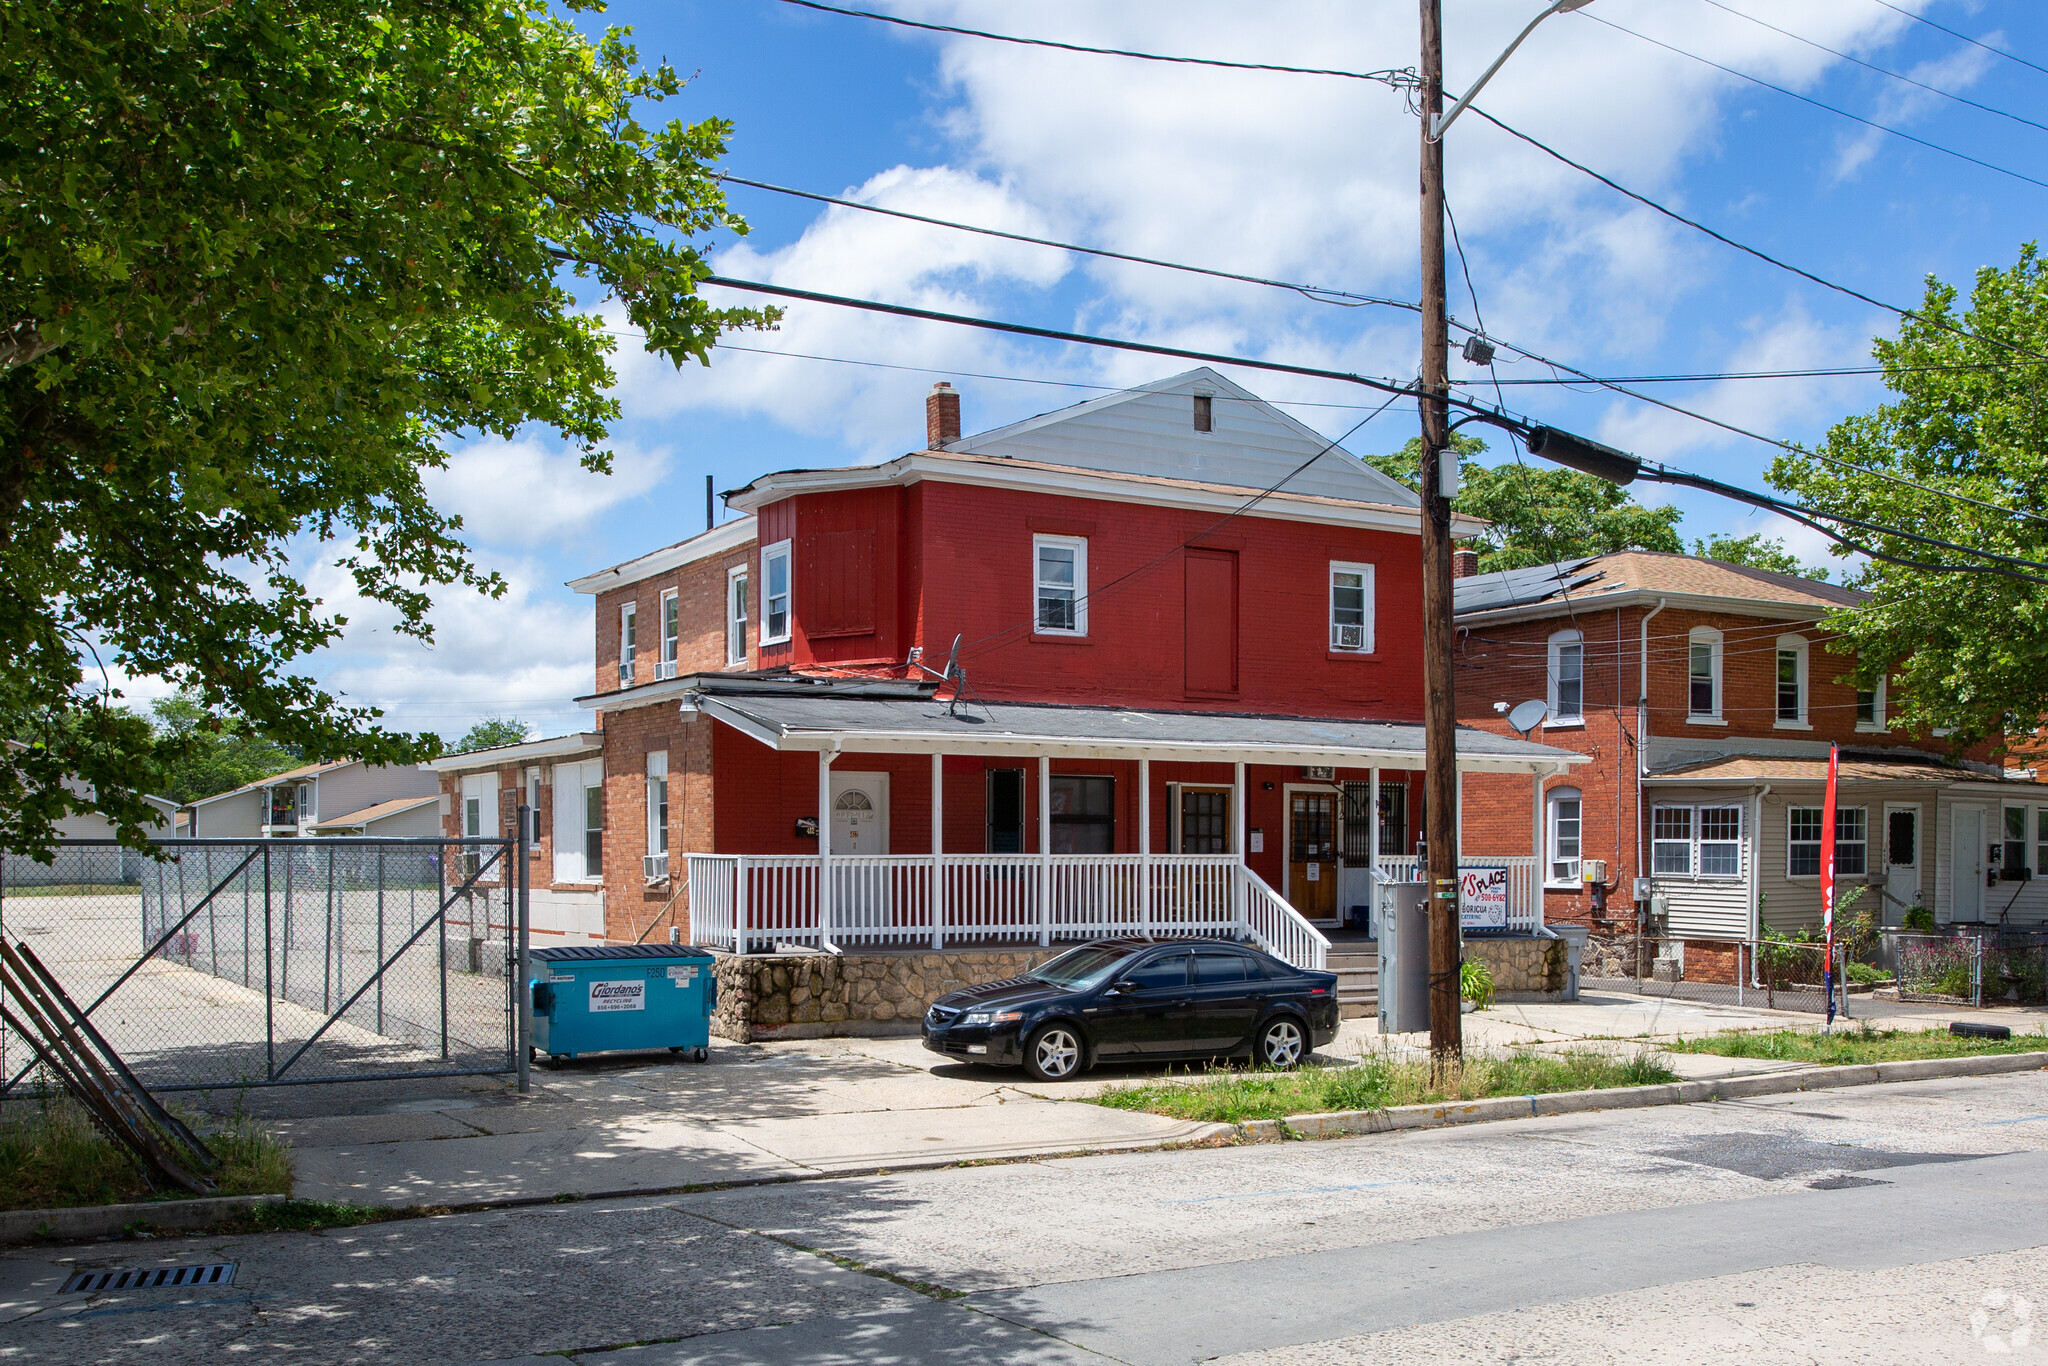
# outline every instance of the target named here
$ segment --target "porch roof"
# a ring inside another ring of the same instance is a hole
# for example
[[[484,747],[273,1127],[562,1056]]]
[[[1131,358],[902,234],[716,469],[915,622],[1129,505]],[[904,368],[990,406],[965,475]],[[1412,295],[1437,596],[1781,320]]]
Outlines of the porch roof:
[[[1353,767],[1421,768],[1424,754],[1424,729],[1420,724],[1301,717],[1004,702],[993,703],[821,696],[701,694],[696,705],[708,715],[779,751],[818,751],[840,748],[862,752],[989,754],[1208,762],[1299,763]],[[1461,770],[1485,772],[1560,772],[1589,760],[1584,754],[1460,726],[1457,761]]]
[[[1768,782],[1824,784],[1828,773],[1826,757],[1727,756],[1646,775],[1644,783],[1684,785],[1707,783],[1751,784]],[[1944,764],[1933,759],[1915,756],[1887,757],[1843,755],[1838,764],[1840,781],[1861,783],[1882,782],[1953,785],[1967,783],[2001,785],[2015,780],[2002,780],[1993,773]]]

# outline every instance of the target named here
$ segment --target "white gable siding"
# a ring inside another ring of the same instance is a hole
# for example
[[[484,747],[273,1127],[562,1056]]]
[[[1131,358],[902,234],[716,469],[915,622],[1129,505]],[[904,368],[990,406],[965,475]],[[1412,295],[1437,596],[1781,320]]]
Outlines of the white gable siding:
[[[1328,444],[1328,440],[1213,371],[1197,371],[952,442],[948,450],[1110,472],[1216,483],[1256,489],[1272,487]],[[1288,492],[1416,507],[1415,494],[1337,447],[1285,484]],[[1212,432],[1197,432],[1193,425],[1193,397],[1198,391],[1214,395]]]

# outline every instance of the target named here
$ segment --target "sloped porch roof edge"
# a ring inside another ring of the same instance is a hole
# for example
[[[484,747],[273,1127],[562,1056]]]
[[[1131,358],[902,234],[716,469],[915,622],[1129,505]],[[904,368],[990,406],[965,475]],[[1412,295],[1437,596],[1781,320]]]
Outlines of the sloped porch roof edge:
[[[1292,763],[1421,769],[1424,757],[1424,733],[1421,724],[1220,713],[1174,712],[1029,703],[949,703],[945,701],[784,696],[704,696],[696,704],[707,715],[780,752],[819,752],[837,749],[868,753],[1051,755],[1070,758],[1149,759],[1184,762]],[[1460,727],[1458,767],[1467,772],[1551,773],[1591,761],[1581,753]]]

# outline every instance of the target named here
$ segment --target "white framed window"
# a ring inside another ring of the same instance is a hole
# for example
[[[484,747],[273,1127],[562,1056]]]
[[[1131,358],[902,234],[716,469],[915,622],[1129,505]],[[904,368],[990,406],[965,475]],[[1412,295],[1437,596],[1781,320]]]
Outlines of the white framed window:
[[[2035,807],[2036,870],[2048,876],[2048,806]]]
[[[1574,788],[1557,788],[1546,794],[1547,863],[1546,884],[1553,886],[1577,885],[1580,880],[1583,824],[1583,801],[1581,792]]]
[[[749,619],[749,600],[750,576],[746,567],[737,567],[728,572],[726,603],[727,617],[727,665],[742,666],[747,663],[747,634]]]
[[[668,753],[664,750],[647,752],[646,759],[647,852],[651,854],[666,854],[669,847]]]
[[[677,675],[680,630],[678,590],[670,589],[660,595],[660,657],[656,672],[657,679],[671,679]]]
[[[1584,697],[1584,643],[1582,634],[1574,629],[1553,633],[1548,642],[1549,715],[1545,725],[1582,724]]]
[[[304,824],[313,818],[312,805],[313,786],[309,784],[302,784],[297,787],[296,798],[296,813],[298,823]]]
[[[1816,878],[1821,872],[1825,808],[1818,806],[1788,807],[1787,876]],[[1867,809],[1860,806],[1837,806],[1835,826],[1835,871],[1837,876],[1862,876],[1868,868],[1868,836]]]
[[[1035,599],[1034,629],[1037,634],[1081,636],[1087,635],[1087,540],[1083,538],[1035,534],[1033,541]]]
[[[552,772],[554,811],[553,877],[556,882],[593,882],[602,881],[603,859],[604,796],[603,760],[555,765]]]
[[[1717,723],[1722,721],[1723,637],[1720,631],[1710,627],[1695,627],[1688,634],[1688,721],[1695,723]]]
[[[1693,873],[1693,825],[1694,809],[1688,806],[1655,806],[1652,813],[1652,876],[1675,876],[1690,877]]]
[[[1808,643],[1803,636],[1787,635],[1778,638],[1775,656],[1775,728],[1810,729],[1808,714]]]
[[[629,600],[620,605],[618,674],[620,685],[630,685],[634,682],[635,660],[637,645],[637,601]]]
[[[1168,785],[1170,810],[1169,840],[1170,852],[1186,854],[1222,854],[1231,852],[1234,822],[1231,806],[1232,788],[1175,783]]]
[[[2009,806],[2004,808],[2004,834],[2001,864],[2001,876],[2017,879],[2028,875],[2028,852],[2029,810],[2026,806]]]
[[[765,646],[788,642],[791,638],[791,542],[784,540],[764,548],[761,555],[763,586],[760,617],[760,645]]]
[[[1703,878],[1739,878],[1742,874],[1742,808],[1737,805],[1723,806],[1700,806],[1695,813],[1698,838],[1696,863],[1698,875]]]
[[[1880,677],[1870,689],[1858,688],[1856,696],[1856,730],[1860,732],[1882,732],[1888,729],[1886,721],[1886,680]]]
[[[1374,565],[1360,563],[1331,562],[1329,569],[1329,639],[1332,652],[1369,653],[1374,650]]]

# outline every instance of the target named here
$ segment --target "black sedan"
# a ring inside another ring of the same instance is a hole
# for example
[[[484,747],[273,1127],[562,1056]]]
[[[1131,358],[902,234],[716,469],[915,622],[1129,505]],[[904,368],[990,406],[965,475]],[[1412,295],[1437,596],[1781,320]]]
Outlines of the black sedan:
[[[949,993],[929,1007],[921,1031],[926,1048],[963,1061],[1021,1067],[1040,1081],[1069,1079],[1100,1061],[1142,1062],[1247,1055],[1259,1064],[1290,1069],[1336,1037],[1339,1019],[1335,974],[1298,969],[1265,953],[1237,943],[1126,938],[1098,941],[1075,948],[1018,977]]]

